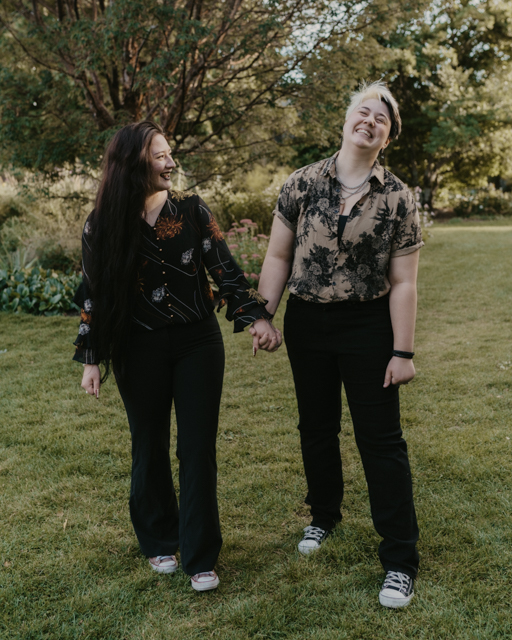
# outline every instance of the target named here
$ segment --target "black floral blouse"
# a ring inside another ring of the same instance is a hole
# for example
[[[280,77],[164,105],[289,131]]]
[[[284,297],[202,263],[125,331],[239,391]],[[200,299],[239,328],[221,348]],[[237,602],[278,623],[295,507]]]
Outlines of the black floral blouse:
[[[376,162],[367,186],[348,215],[340,215],[341,187],[336,177],[335,156],[315,163],[298,170],[289,177],[282,188],[274,213],[295,235],[294,255],[291,274],[288,284],[290,292],[311,302],[327,303],[345,300],[368,301],[386,295],[391,287],[387,276],[390,259],[414,252],[423,246],[419,216],[412,193],[404,183]]]
[[[159,215],[154,227],[144,224],[141,254],[141,266],[138,284],[139,288],[133,319],[134,330],[150,331],[174,324],[192,323],[208,318],[214,309],[214,296],[207,278],[206,268],[219,288],[220,308],[227,303],[227,320],[234,320],[234,332],[240,332],[248,325],[261,318],[271,319],[272,315],[265,308],[266,300],[251,287],[231,255],[219,227],[208,207],[200,197],[190,192],[170,191],[167,201]],[[74,360],[89,364],[95,363],[94,346],[91,342],[90,327],[94,315],[93,302],[90,296],[87,273],[93,257],[89,240],[89,221],[87,220],[82,234],[83,283],[76,301],[82,308]]]

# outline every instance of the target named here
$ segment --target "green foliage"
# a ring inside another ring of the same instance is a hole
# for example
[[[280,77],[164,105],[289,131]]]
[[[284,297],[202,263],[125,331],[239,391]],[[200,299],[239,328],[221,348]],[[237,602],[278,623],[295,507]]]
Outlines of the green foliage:
[[[469,190],[462,194],[458,194],[454,195],[451,201],[454,215],[461,218],[476,217],[489,217],[512,216],[512,194],[503,192],[495,189],[491,184],[487,189],[481,190]]]
[[[444,0],[433,4],[420,20],[402,25],[390,35],[382,38],[382,45],[393,54],[380,66],[401,106],[403,129],[401,137],[390,146],[387,160],[394,171],[409,184],[422,187],[425,202],[431,205],[441,185],[458,191],[461,186],[484,187],[490,176],[509,175],[512,171],[509,149],[512,141],[512,121],[509,114],[512,104],[512,5],[504,0]]]
[[[10,174],[4,182],[0,182],[0,266],[4,268],[20,268],[38,264],[42,268],[60,271],[79,270],[81,265],[81,252],[80,239],[84,221],[92,206],[92,200],[96,182],[92,179],[81,176],[71,176],[66,172],[60,172],[60,179],[48,183],[39,179],[36,174],[26,172],[17,180]]]
[[[123,124],[148,118],[156,119],[165,129],[176,156],[192,182],[204,181],[255,161],[261,154],[274,155],[278,150],[278,137],[294,129],[295,117],[289,98],[298,86],[298,69],[307,56],[330,35],[352,28],[363,32],[375,2],[346,0],[339,5],[328,0],[284,0],[263,3],[252,0],[223,1],[180,0],[171,3],[158,0],[75,1],[70,5],[57,0],[5,0],[0,9],[0,54],[5,62],[0,73],[0,158],[5,166],[30,167],[53,175],[55,167],[72,166],[78,161],[87,169],[98,165],[105,140]]]
[[[417,2],[415,6],[396,3],[383,18],[368,26],[363,39],[352,33],[333,37],[303,65],[305,78],[302,91],[297,91],[295,101],[302,127],[294,143],[297,153],[294,166],[304,165],[332,154],[338,147],[349,95],[363,78],[370,81],[382,78],[387,81],[400,106],[403,127],[401,137],[392,143],[386,153],[385,164],[411,187],[421,187],[423,201],[431,207],[441,186],[456,191],[466,187],[483,188],[491,177],[512,175],[510,149],[512,137],[512,4],[508,0],[441,0],[437,2]]]
[[[236,178],[229,182],[218,180],[211,183],[208,188],[202,191],[205,200],[210,205],[221,228],[225,230],[229,229],[233,222],[240,223],[242,219],[249,219],[257,224],[259,231],[266,234],[270,233],[273,220],[272,214],[281,188],[283,183],[292,171],[287,167],[278,167],[271,165],[264,167],[258,164],[254,169],[244,174],[239,174]]]
[[[38,267],[18,269],[9,270],[0,269],[0,311],[5,311],[18,313],[23,312],[39,315],[51,316],[73,311],[79,311],[79,307],[72,301],[74,295],[81,281],[81,275],[76,273],[58,273],[51,270],[44,270]]]
[[[261,274],[261,270],[268,246],[269,235],[257,233],[258,225],[250,219],[241,219],[240,223],[234,222],[231,228],[225,235],[228,246],[233,256],[239,265],[244,271],[247,279],[251,285],[256,288]]]

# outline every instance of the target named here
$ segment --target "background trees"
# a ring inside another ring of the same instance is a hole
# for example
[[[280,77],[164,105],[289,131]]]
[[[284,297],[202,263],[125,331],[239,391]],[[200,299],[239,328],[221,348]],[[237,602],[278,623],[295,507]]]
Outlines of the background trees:
[[[490,179],[498,186],[504,186],[503,178],[512,176],[510,149],[512,141],[512,3],[504,0],[441,0],[418,5],[415,12],[404,7],[397,20],[389,20],[378,30],[365,32],[364,40],[348,35],[334,36],[328,44],[315,52],[306,65],[308,80],[316,89],[314,100],[319,106],[306,111],[303,106],[313,99],[310,93],[303,94],[297,102],[306,135],[298,144],[298,161],[316,159],[319,152],[332,153],[339,143],[340,126],[333,114],[343,107],[356,78],[386,79],[400,104],[403,123],[403,134],[389,149],[384,162],[410,186],[423,188],[423,200],[431,205],[441,185],[454,190],[470,187],[483,187]]]
[[[387,2],[312,0],[72,0],[6,0],[0,14],[3,27],[0,46],[8,61],[0,75],[0,127],[3,162],[47,172],[66,163],[95,167],[106,140],[114,129],[129,122],[152,117],[165,128],[178,158],[197,182],[219,174],[228,174],[262,154],[272,155],[294,127],[295,114],[289,100],[302,80],[301,66],[315,50],[336,36],[362,33],[382,19],[387,11]]]
[[[317,160],[337,149],[348,97],[361,79],[386,78],[401,104],[404,126],[402,136],[390,149],[384,162],[411,186],[422,186],[425,201],[433,205],[440,188],[480,187],[490,180],[500,187],[512,173],[508,150],[512,139],[512,4],[506,0],[390,0],[347,0],[4,0],[0,12],[0,164],[5,167],[19,167],[51,174],[64,166],[85,170],[97,167],[106,140],[119,125],[151,117],[164,126],[189,184],[209,182],[214,176],[232,177],[257,161],[298,166]]]

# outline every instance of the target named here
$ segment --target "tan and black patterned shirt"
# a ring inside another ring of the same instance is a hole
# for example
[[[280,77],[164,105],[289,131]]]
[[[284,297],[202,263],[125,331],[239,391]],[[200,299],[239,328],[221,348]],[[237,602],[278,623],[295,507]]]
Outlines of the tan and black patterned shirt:
[[[345,220],[340,220],[340,203],[341,187],[336,177],[335,155],[295,171],[284,184],[274,211],[281,221],[296,234],[292,270],[288,285],[290,292],[308,301],[326,303],[348,300],[368,301],[386,295],[391,288],[387,275],[390,258],[415,252],[423,246],[419,217],[413,196],[406,185],[376,162],[367,186]]]

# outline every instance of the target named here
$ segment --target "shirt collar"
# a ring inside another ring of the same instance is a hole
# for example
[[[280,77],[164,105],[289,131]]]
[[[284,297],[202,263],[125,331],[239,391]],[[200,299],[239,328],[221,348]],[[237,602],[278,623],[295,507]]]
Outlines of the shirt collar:
[[[328,158],[324,167],[320,174],[324,176],[330,175],[329,176],[336,180],[336,167],[335,163],[339,153],[339,149],[332,157]],[[371,173],[369,180],[376,178],[384,186],[384,168],[379,164],[378,160],[376,160]]]

